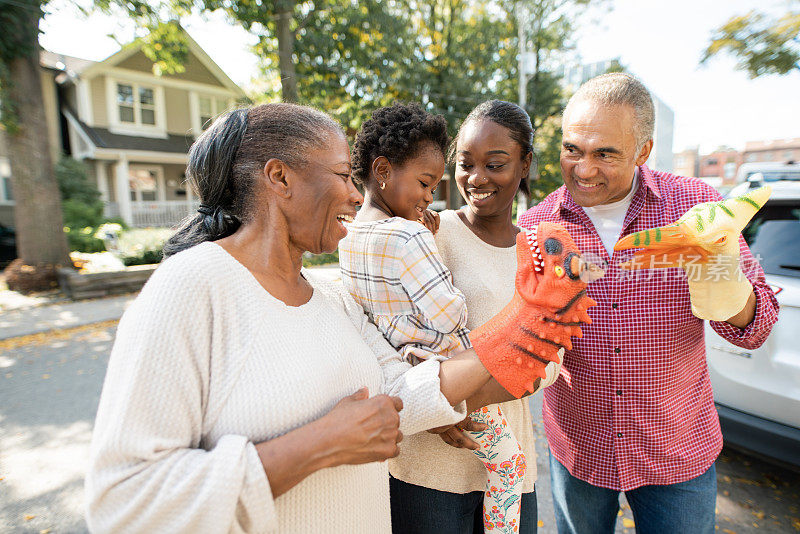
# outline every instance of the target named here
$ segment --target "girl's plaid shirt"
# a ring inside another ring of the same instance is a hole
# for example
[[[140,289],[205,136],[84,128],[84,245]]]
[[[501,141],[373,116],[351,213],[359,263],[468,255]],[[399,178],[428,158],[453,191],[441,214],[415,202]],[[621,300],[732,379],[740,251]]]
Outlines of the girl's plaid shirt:
[[[339,243],[339,262],[344,286],[364,309],[389,342],[411,363],[432,357],[445,358],[460,350],[470,347],[466,325],[467,315],[465,296],[453,286],[451,275],[438,253],[432,233],[420,223],[396,217],[378,221],[356,222],[348,225],[348,236]]]

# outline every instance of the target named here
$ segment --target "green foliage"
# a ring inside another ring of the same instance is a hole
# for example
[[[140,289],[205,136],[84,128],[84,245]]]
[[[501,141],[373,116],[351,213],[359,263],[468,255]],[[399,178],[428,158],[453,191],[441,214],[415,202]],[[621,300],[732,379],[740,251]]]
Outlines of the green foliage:
[[[99,226],[103,221],[103,204],[100,198],[100,193],[94,185],[88,180],[86,167],[84,163],[70,158],[63,158],[56,166],[55,172],[62,198],[62,208],[65,226],[71,228],[82,228]]]
[[[174,231],[167,228],[145,228],[141,229],[132,229],[121,232],[118,243],[118,250],[117,254],[126,266],[159,263],[162,258],[162,251],[164,243],[173,235]]]
[[[754,10],[744,15],[734,16],[716,30],[700,62],[707,62],[711,57],[724,51],[737,59],[737,69],[746,71],[751,78],[769,74],[786,74],[800,69],[800,10],[791,10],[780,18],[770,17]],[[794,5],[800,4],[797,0],[793,0]]]
[[[0,15],[0,77],[0,123],[9,133],[14,134],[18,131],[16,104],[9,96],[9,89],[13,81],[10,74],[10,63],[17,59],[37,54],[38,23],[43,14],[42,8],[45,2],[38,0],[15,0],[10,3],[1,2]]]
[[[55,173],[62,199],[62,209],[65,232],[70,250],[80,252],[101,252],[106,250],[103,241],[96,236],[97,228],[103,224],[110,222],[121,223],[121,221],[106,219],[103,214],[103,203],[100,199],[101,194],[96,187],[88,178],[86,165],[82,162],[66,157],[60,160],[56,166]]]
[[[339,260],[338,251],[332,253],[318,254],[304,253],[302,260],[303,266],[306,267],[338,263]]]
[[[103,241],[94,237],[95,227],[103,223],[103,204],[100,198],[100,194],[94,185],[89,182],[86,168],[83,163],[70,158],[63,158],[56,166],[55,172],[62,198],[62,208],[65,232],[70,250],[81,252],[100,252],[105,250]]]

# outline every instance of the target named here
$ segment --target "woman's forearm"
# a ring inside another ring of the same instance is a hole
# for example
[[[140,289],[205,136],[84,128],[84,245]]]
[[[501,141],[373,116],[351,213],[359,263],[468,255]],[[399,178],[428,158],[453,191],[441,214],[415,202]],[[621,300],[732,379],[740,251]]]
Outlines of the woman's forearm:
[[[328,440],[325,432],[321,432],[319,420],[305,425],[279,437],[255,445],[257,451],[270,485],[274,498],[286,492],[310,475],[318,470],[336,465],[335,454]]]
[[[516,397],[507,392],[495,379],[491,379],[473,395],[466,399],[467,403],[467,409],[470,413],[477,409],[492,404],[496,404],[516,400]],[[534,393],[540,389],[542,380],[538,377],[534,383]]]
[[[491,380],[491,376],[481,362],[474,350],[468,349],[457,354],[451,358],[441,362],[439,376],[441,391],[450,404],[454,406],[474,395]]]

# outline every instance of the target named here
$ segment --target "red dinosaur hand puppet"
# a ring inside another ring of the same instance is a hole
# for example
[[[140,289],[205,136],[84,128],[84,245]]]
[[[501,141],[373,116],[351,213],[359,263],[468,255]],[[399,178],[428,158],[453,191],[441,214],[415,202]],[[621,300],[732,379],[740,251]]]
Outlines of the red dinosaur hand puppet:
[[[545,368],[550,361],[558,361],[561,348],[572,349],[571,336],[582,337],[580,323],[592,323],[586,309],[596,304],[586,293],[587,281],[601,277],[602,270],[588,265],[581,259],[580,252],[568,232],[560,224],[543,222],[529,232],[521,231],[517,237],[517,252],[518,262],[514,297],[504,309],[486,323],[473,330],[469,337],[478,356],[491,375],[510,393],[517,398],[534,389],[535,379],[546,377]]]

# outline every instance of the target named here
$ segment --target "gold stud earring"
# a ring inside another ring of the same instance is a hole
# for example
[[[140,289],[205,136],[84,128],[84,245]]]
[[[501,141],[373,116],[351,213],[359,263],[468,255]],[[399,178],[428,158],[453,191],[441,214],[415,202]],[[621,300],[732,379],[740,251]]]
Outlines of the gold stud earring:
[[[384,182],[380,182],[380,189],[383,190],[385,189],[386,184],[385,180]]]

